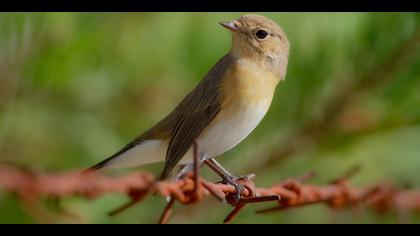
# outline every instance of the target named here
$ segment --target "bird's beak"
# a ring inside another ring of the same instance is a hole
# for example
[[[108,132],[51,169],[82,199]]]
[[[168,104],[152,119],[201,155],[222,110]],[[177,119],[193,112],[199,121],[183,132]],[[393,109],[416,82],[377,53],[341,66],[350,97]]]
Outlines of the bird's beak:
[[[235,22],[220,22],[221,25],[226,28],[230,30],[231,31],[235,32],[239,32],[240,30],[238,26]]]

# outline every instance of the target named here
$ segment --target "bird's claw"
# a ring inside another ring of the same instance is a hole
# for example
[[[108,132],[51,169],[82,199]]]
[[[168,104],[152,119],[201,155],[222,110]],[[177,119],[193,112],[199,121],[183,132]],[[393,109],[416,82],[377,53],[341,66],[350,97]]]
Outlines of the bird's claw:
[[[245,191],[245,185],[241,183],[243,180],[247,180],[249,179],[248,176],[242,176],[238,178],[237,177],[229,176],[224,176],[222,181],[219,183],[228,184],[234,187],[235,188],[235,192],[232,195],[234,202],[234,203],[238,203],[240,201],[242,193]]]

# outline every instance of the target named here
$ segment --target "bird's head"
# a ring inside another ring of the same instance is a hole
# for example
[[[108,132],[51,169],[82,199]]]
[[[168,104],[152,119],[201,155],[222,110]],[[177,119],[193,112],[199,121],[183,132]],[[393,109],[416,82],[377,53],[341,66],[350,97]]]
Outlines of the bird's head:
[[[289,52],[289,42],[285,34],[278,24],[266,17],[253,14],[248,14],[230,22],[221,22],[220,24],[232,32],[232,47],[231,52],[233,56],[243,58],[250,58],[254,60],[262,60],[267,62],[282,70],[286,69]]]

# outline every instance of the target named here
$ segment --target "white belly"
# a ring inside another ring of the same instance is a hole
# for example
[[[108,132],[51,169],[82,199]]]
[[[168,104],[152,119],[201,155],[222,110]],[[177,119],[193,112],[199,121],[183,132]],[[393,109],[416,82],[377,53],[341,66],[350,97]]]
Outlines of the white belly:
[[[199,137],[197,141],[200,147],[200,150],[205,152],[210,157],[215,157],[220,155],[234,147],[250,134],[260,122],[265,115],[270,105],[271,100],[265,100],[251,106],[245,106],[239,109],[234,109],[238,111],[222,111],[218,116],[203,133]]]

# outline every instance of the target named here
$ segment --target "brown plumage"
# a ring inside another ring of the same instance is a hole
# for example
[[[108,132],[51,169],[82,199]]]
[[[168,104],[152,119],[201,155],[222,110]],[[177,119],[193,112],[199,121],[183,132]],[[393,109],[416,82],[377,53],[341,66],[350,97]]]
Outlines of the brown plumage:
[[[112,156],[92,167],[87,171],[92,171],[116,165],[121,161],[133,162],[131,158],[137,158],[134,153],[125,155],[130,151],[137,148],[140,154],[142,145],[148,148],[147,152],[157,156],[155,160],[149,161],[140,161],[143,157],[138,157],[140,164],[163,160],[161,156],[164,152],[164,168],[161,175],[161,179],[165,179],[179,162],[186,157],[196,141],[200,144],[201,151],[209,155],[219,155],[233,147],[249,134],[260,121],[268,109],[276,86],[280,80],[284,79],[286,72],[289,44],[284,33],[276,23],[266,17],[255,15],[246,15],[232,22],[221,24],[232,31],[232,48],[230,52],[217,62],[204,78],[180,103],[169,115],[138,137]],[[265,35],[263,39],[259,38]]]

